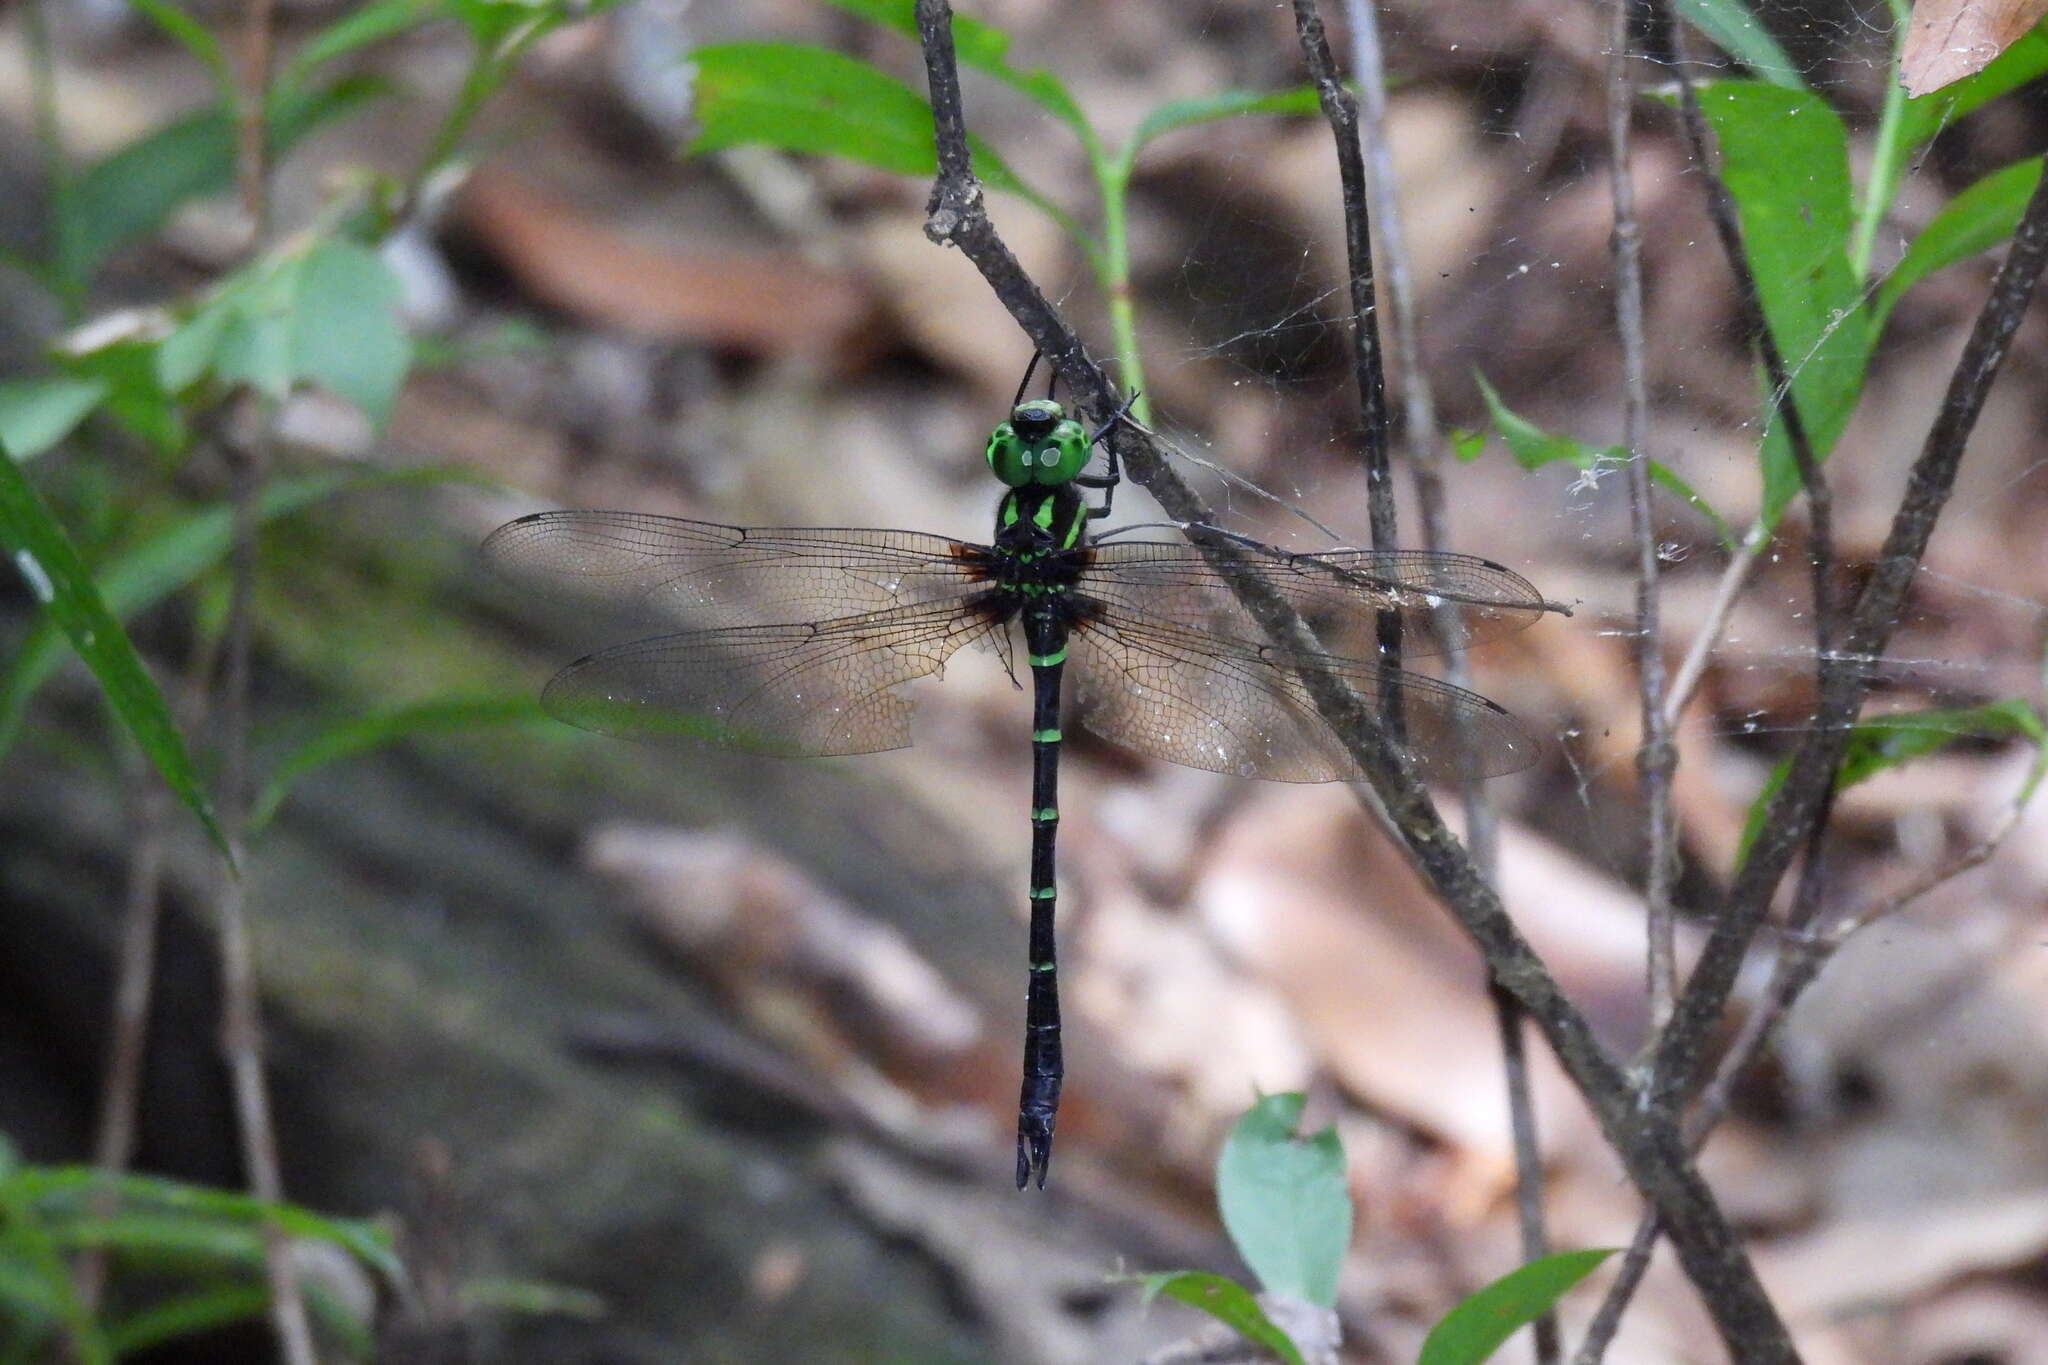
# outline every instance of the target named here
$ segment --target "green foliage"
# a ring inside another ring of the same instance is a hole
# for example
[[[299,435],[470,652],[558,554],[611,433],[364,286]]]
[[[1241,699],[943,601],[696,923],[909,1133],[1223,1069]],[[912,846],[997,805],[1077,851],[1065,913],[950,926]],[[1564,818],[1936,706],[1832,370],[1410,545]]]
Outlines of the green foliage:
[[[2048,729],[2031,703],[2020,699],[2009,699],[1974,707],[1924,710],[1872,718],[1853,725],[1834,779],[1837,793],[1897,766],[1956,744],[2020,738],[2034,746],[2037,760],[2017,799],[2028,800],[2048,764]],[[1739,845],[1737,864],[1744,862],[1761,830],[1768,806],[1790,775],[1793,758],[1789,754],[1774,766],[1750,808]]]
[[[1493,428],[1520,467],[1530,471],[1558,461],[1588,472],[1620,468],[1629,457],[1625,446],[1598,448],[1573,438],[1546,432],[1510,409],[1483,375],[1475,373]],[[1723,518],[1677,474],[1654,459],[1647,465],[1651,482],[1678,497],[1711,523],[1718,540],[1729,550],[1736,548],[1735,534]],[[1470,462],[1483,452],[1484,436],[1457,432],[1452,441],[1453,452],[1460,460]]]
[[[1874,305],[1880,328],[1901,294],[1935,271],[1971,258],[2009,238],[2039,181],[2043,162],[2035,157],[1990,173],[1955,196],[1919,233],[1879,288]]]
[[[67,534],[13,459],[0,450],[0,541],[49,622],[64,634],[96,678],[117,718],[183,805],[187,807],[225,855],[228,845],[215,821],[211,803],[161,693],[106,604]]]
[[[1429,1333],[1418,1358],[1418,1365],[1480,1365],[1518,1330],[1550,1310],[1559,1298],[1615,1252],[1613,1248],[1560,1252],[1518,1267],[1460,1302]]]
[[[15,1163],[0,1140],[0,1360],[44,1359],[60,1337],[83,1360],[107,1363],[176,1338],[261,1316],[269,1304],[263,1276],[264,1229],[271,1226],[291,1238],[329,1243],[387,1280],[403,1273],[386,1231],[371,1221],[330,1218],[294,1205],[267,1203],[242,1194],[144,1176],[112,1177],[84,1167],[38,1167]],[[76,1296],[68,1254],[89,1250],[110,1252],[116,1264],[146,1269],[157,1290],[145,1306],[89,1312]],[[315,1292],[309,1295],[326,1328],[348,1340],[367,1343],[368,1327],[332,1298]]]
[[[1731,56],[1737,59],[1763,80],[1791,90],[1805,90],[1805,82],[1784,51],[1743,0],[1678,0],[1678,12]]]
[[[211,107],[170,122],[82,170],[59,206],[55,232],[57,255],[52,268],[64,289],[82,292],[113,252],[157,232],[177,208],[194,199],[226,191],[233,181],[235,132],[232,114],[224,107]],[[268,136],[273,156],[287,151],[307,134],[353,112],[389,90],[383,81],[354,77],[323,88],[297,90],[273,100],[268,117]]]
[[[1344,1180],[1344,1155],[1334,1127],[1305,1138],[1296,1135],[1305,1097],[1292,1093],[1263,1098],[1237,1122],[1223,1147],[1217,1170],[1218,1206],[1226,1228],[1240,1254],[1266,1290],[1326,1307],[1334,1305],[1338,1273],[1350,1239],[1353,1207]]]
[[[697,52],[696,112],[702,129],[686,150],[697,153],[745,144],[762,144],[793,152],[835,155],[900,174],[931,175],[936,171],[931,109],[913,90],[865,62],[821,49],[778,43],[742,43],[703,48]],[[1022,95],[1071,131],[1091,167],[1101,225],[1100,237],[1085,230],[1052,199],[1018,177],[988,146],[969,139],[976,171],[991,187],[1019,196],[1052,218],[1082,251],[1108,304],[1123,383],[1141,394],[1133,410],[1140,422],[1149,418],[1132,308],[1125,216],[1131,172],[1139,151],[1159,135],[1205,122],[1255,113],[1307,113],[1317,108],[1314,91],[1232,92],[1163,104],[1145,117],[1122,148],[1109,149],[1061,81],[1042,69],[1020,69],[1007,60],[1011,36],[989,25],[958,16],[952,24],[958,62]],[[914,0],[826,0],[833,5],[912,39],[917,37]]]
[[[929,176],[937,171],[930,106],[909,88],[865,62],[825,48],[788,43],[744,42],[702,47],[692,53],[700,131],[686,150],[693,155],[740,145],[766,144],[790,151],[838,156],[901,174]],[[971,147],[979,173],[994,187],[1025,195],[1030,193],[993,151],[977,143]]]
[[[411,342],[396,313],[400,285],[375,253],[352,242],[318,237],[300,248],[258,261],[228,277],[187,321],[161,343],[157,374],[165,390],[180,394],[208,377],[225,386],[245,385],[274,400],[282,400],[299,383],[317,384],[349,400],[380,425],[386,420],[411,360]]]
[[[437,698],[368,714],[339,717],[281,758],[251,811],[250,832],[261,832],[299,780],[321,766],[421,736],[512,724],[553,725],[532,695],[509,696],[473,696]]]
[[[107,397],[108,385],[100,380],[56,376],[36,378],[0,380],[0,445],[22,462],[40,455],[62,441]]]
[[[1304,1365],[1301,1353],[1291,1338],[1271,1320],[1250,1292],[1227,1277],[1207,1272],[1184,1271],[1162,1273],[1141,1277],[1146,1301],[1162,1294],[1206,1313],[1236,1331],[1244,1339],[1266,1349],[1290,1365]]]

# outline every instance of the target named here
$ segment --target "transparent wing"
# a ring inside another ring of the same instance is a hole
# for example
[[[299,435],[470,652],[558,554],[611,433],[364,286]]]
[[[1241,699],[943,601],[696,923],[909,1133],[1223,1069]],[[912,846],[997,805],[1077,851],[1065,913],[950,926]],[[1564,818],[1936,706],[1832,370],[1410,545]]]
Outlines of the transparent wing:
[[[1493,640],[1527,627],[1551,607],[1530,582],[1505,567],[1477,556],[1443,552],[1342,550],[1303,555],[1248,545],[1248,570],[1289,601],[1333,654],[1362,659],[1377,657],[1376,614],[1391,609],[1402,616],[1404,652],[1425,655]],[[1229,580],[1191,544],[1113,541],[1095,545],[1080,588],[1129,618],[1163,621],[1260,645],[1266,637],[1239,603]],[[1446,641],[1437,634],[1436,609],[1441,602],[1459,607],[1458,636]]]
[[[820,528],[744,528],[632,512],[554,511],[521,518],[495,530],[482,545],[483,558],[499,575],[535,591],[661,622],[706,626],[833,620],[892,607],[959,601],[979,590],[976,548],[944,537],[904,531]]]
[[[737,626],[658,637],[601,651],[571,664],[556,675],[543,693],[543,704],[555,717],[582,728],[633,737],[694,739],[763,752],[800,756],[857,754],[908,746],[912,703],[903,684],[938,672],[958,646],[992,630],[989,619],[949,604],[905,607],[812,623]]]
[[[1522,770],[1540,757],[1540,746],[1503,709],[1483,697],[1435,680],[1363,661],[1301,654],[1109,609],[1074,632],[1069,653],[1075,664],[1077,719],[1094,733],[1145,754],[1186,766],[1269,780],[1307,782],[1356,779],[1364,776],[1321,719],[1295,666],[1310,657],[1348,683],[1370,715],[1380,714],[1382,688],[1392,685],[1401,697],[1409,752],[1426,781],[1455,780],[1459,773],[1458,743],[1469,744],[1482,777]]]

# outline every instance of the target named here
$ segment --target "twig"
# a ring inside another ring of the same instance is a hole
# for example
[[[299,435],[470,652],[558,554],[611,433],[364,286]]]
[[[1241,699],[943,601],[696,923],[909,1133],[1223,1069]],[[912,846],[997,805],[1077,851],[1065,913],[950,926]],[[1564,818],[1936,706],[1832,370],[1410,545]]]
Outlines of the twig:
[[[1610,0],[1606,92],[1614,225],[1611,243],[1616,277],[1616,316],[1622,356],[1624,428],[1632,527],[1637,560],[1635,643],[1642,732],[1637,758],[1645,811],[1648,868],[1646,873],[1647,981],[1652,1028],[1660,1030],[1669,1019],[1676,992],[1675,914],[1672,897],[1677,855],[1672,803],[1672,779],[1678,758],[1663,707],[1664,678],[1659,601],[1659,560],[1647,454],[1648,397],[1646,375],[1640,223],[1636,213],[1630,153],[1634,93],[1629,40],[1630,0]]]
[[[1379,342],[1370,225],[1356,101],[1338,77],[1322,19],[1314,0],[1294,0],[1295,23],[1304,63],[1335,142],[1345,231],[1354,383],[1358,391],[1365,446],[1368,512],[1374,550],[1395,551],[1399,543],[1390,458],[1390,435],[1382,356]],[[1397,610],[1377,613],[1376,637],[1382,669],[1379,700],[1381,721],[1398,741],[1405,733],[1403,698],[1397,681],[1402,655],[1402,623]]]
[[[269,1203],[283,1202],[283,1184],[265,1072],[260,998],[242,869],[249,793],[247,750],[260,496],[269,469],[275,417],[270,404],[246,394],[233,405],[221,445],[230,473],[234,531],[229,565],[231,582],[220,697],[216,713],[222,751],[219,815],[230,861],[216,908],[222,979],[222,1044],[228,1065],[246,1176],[253,1194]],[[274,0],[248,0],[243,47],[245,62],[239,92],[237,176],[257,255],[267,247],[271,222],[265,115],[269,84]],[[278,1225],[266,1222],[263,1233],[271,1322],[287,1365],[317,1365],[317,1354],[287,1235]]]
[[[242,31],[243,68],[238,88],[236,164],[238,187],[245,215],[250,223],[252,240],[260,244],[268,238],[270,229],[270,207],[266,109],[272,61],[275,0],[250,0]]]
[[[1821,934],[1806,933],[1789,936],[1758,1006],[1752,1010],[1721,1060],[1687,1121],[1687,1137],[1696,1152],[1727,1113],[1735,1087],[1763,1054],[1792,1007],[1843,943],[1867,926],[1898,913],[1933,890],[1984,863],[2016,829],[2048,765],[2048,756],[2038,757],[2028,777],[1992,831],[1965,852],[1886,899],[1875,902]],[[1590,1324],[1573,1365],[1598,1365],[1619,1326],[1621,1316],[1646,1273],[1654,1246],[1663,1228],[1654,1209],[1642,1216],[1616,1276]]]
[[[1688,1157],[1675,1125],[1641,1109],[1627,1080],[1515,926],[1439,815],[1402,750],[1375,724],[1366,706],[1316,662],[1312,637],[1286,602],[1243,568],[1243,548],[1204,529],[1211,512],[1165,462],[1155,442],[1122,428],[1113,438],[1126,469],[1158,499],[1168,516],[1190,526],[1190,538],[1231,582],[1243,605],[1269,637],[1304,646],[1296,673],[1323,719],[1372,784],[1408,853],[1485,959],[1492,977],[1522,1003],[1585,1098],[1637,1187],[1671,1219],[1674,1245],[1732,1354],[1749,1365],[1773,1365],[1798,1359],[1782,1321],[1760,1285],[1743,1247]],[[918,0],[916,10],[934,115],[940,169],[929,203],[926,232],[934,241],[958,247],[1091,413],[1105,417],[1117,406],[1116,394],[1074,333],[1023,271],[988,219],[982,189],[969,173],[948,0]]]
[[[1420,343],[1420,323],[1392,159],[1386,134],[1386,86],[1375,0],[1346,0],[1346,16],[1359,101],[1359,139],[1365,157],[1367,201],[1379,235],[1396,355],[1400,369],[1409,465],[1416,490],[1424,548],[1441,551],[1449,542],[1442,462],[1432,391]],[[1524,1012],[1514,996],[1489,979],[1487,989],[1501,1050],[1515,1172],[1515,1202],[1523,1261],[1532,1263],[1549,1253],[1544,1211],[1541,1147],[1524,1035]],[[1469,760],[1462,766],[1459,793],[1465,820],[1465,843],[1475,866],[1490,883],[1497,880],[1496,810]],[[1534,1324],[1537,1361],[1546,1365],[1560,1358],[1555,1314],[1545,1313]],[[1470,688],[1469,668],[1463,650],[1452,649],[1446,657],[1445,677],[1453,686]],[[1461,639],[1458,605],[1446,600],[1439,609],[1443,639]]]

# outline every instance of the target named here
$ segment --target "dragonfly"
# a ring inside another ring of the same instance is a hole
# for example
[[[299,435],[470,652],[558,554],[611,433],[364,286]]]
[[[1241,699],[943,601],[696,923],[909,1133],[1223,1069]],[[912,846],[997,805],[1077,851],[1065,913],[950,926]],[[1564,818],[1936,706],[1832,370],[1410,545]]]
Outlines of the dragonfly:
[[[938,673],[964,644],[992,647],[1015,681],[1019,644],[1032,680],[1028,966],[1016,1157],[1017,1187],[1046,1183],[1063,1074],[1055,936],[1059,763],[1068,717],[1101,739],[1161,760],[1220,773],[1297,783],[1362,779],[1361,769],[1319,716],[1301,674],[1317,668],[1342,681],[1375,721],[1397,713],[1401,746],[1425,781],[1506,774],[1535,763],[1540,747],[1502,707],[1476,694],[1379,660],[1382,623],[1398,622],[1409,653],[1467,647],[1522,628],[1556,607],[1519,574],[1485,558],[1449,552],[1347,549],[1298,554],[1245,539],[1239,567],[1226,573],[1191,544],[1089,534],[1108,513],[1122,472],[1109,436],[1129,405],[1092,433],[1053,396],[1028,400],[1029,370],[1008,415],[987,437],[985,462],[1003,487],[989,544],[906,530],[740,527],[627,511],[548,511],[513,520],[488,536],[482,552],[496,572],[529,589],[655,620],[668,632],[605,649],[569,663],[544,688],[544,708],[567,724],[618,736],[696,740],[770,754],[805,757],[873,753],[911,744],[911,682]],[[1318,646],[1274,644],[1240,602],[1232,576],[1252,576],[1301,615]],[[1104,472],[1088,473],[1100,448]]]

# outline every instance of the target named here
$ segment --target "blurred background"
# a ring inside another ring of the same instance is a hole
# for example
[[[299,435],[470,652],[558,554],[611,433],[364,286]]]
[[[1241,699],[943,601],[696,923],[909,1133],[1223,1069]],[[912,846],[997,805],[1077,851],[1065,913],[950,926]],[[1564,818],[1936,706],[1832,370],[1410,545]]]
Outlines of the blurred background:
[[[1406,1361],[1447,1306],[1518,1262],[1500,1046],[1474,955],[1347,789],[1261,783],[1165,766],[1069,731],[1060,840],[1068,1076],[1051,1187],[1020,1197],[1009,1181],[1024,959],[1030,704],[993,659],[961,657],[918,691],[917,744],[897,754],[807,762],[623,743],[557,726],[530,705],[554,667],[633,633],[489,580],[474,547],[500,521],[545,507],[611,507],[744,524],[883,526],[986,539],[995,497],[980,452],[1031,351],[969,264],[923,235],[928,178],[750,146],[693,157],[692,50],[740,40],[802,40],[860,56],[923,90],[917,49],[899,35],[806,0],[637,0],[534,43],[382,251],[416,351],[386,425],[315,389],[283,404],[274,479],[348,471],[345,489],[265,521],[254,593],[253,780],[293,779],[247,849],[247,888],[288,1196],[331,1214],[405,1213],[464,1281],[557,1288],[468,1318],[481,1360],[546,1362],[1135,1362],[1188,1336],[1200,1319],[1108,1276],[1182,1266],[1239,1272],[1213,1211],[1217,1145],[1256,1094],[1299,1089],[1342,1136],[1358,1221],[1339,1301],[1351,1361]],[[1540,764],[1492,784],[1508,908],[1619,1056],[1645,1035],[1629,511],[1619,471],[1450,457],[1447,434],[1496,427],[1481,381],[1527,422],[1603,449],[1622,439],[1604,120],[1605,10],[1579,0],[1397,0],[1383,7],[1391,145],[1436,415],[1449,502],[1450,547],[1499,559],[1575,610],[1472,656],[1473,682],[1545,742]],[[2015,821],[1993,857],[1852,939],[1795,1012],[1703,1161],[1811,1362],[2048,1363],[2048,964],[2039,930],[2048,862],[2041,817],[2014,809],[2032,751],[1987,740],[1951,747],[1844,793],[1828,855],[1830,910],[1865,914]],[[1233,529],[1300,550],[1366,541],[1331,134],[1319,118],[1261,113],[1163,135],[1137,158],[1127,206],[1136,332],[1157,427]],[[163,806],[74,661],[29,701],[0,776],[0,1129],[28,1162],[90,1160],[122,911],[143,849],[161,850],[161,940],[135,1167],[213,1185],[240,1182],[209,939],[220,866],[189,818]],[[2039,317],[2024,325],[1882,671],[1877,709],[2038,701],[2048,481],[2037,443],[2048,372]],[[1647,281],[1651,452],[1739,530],[1759,509],[1757,387],[1700,185],[1664,105],[1640,101],[1634,165]],[[45,63],[22,4],[0,19],[0,233],[13,260],[40,252],[53,206],[47,145],[90,165],[209,102],[205,66],[117,0],[41,0]],[[1742,595],[1680,730],[1681,950],[1728,883],[1749,806],[1813,703],[1804,508],[1792,507]],[[1055,72],[1112,145],[1164,100],[1300,84],[1290,11],[1262,0],[984,0],[971,14],[1012,34],[1011,61]],[[1871,562],[1989,277],[1983,257],[1925,279],[1892,311],[1863,400],[1831,462],[1838,550],[1854,581]],[[271,208],[280,235],[320,222],[374,174],[410,175],[458,97],[469,38],[442,22],[350,51],[331,69],[382,83],[278,159]],[[0,367],[29,375],[75,326],[191,298],[247,253],[248,228],[223,183],[111,249],[81,299],[0,269]],[[175,458],[92,423],[35,465],[36,482],[101,561],[225,497],[223,462],[202,443]],[[1851,167],[1866,167],[1893,53],[1888,5],[1760,4],[1761,24],[1849,127]],[[1625,1244],[1640,1208],[1568,1086],[1540,1054],[1535,1078],[1551,1236],[1560,1248]],[[1872,248],[1880,273],[1962,187],[2043,148],[2039,91],[2026,87],[1953,122],[1910,167]],[[1098,205],[1075,138],[1014,90],[969,76],[969,123],[1018,175],[1092,230]],[[203,678],[229,598],[219,557],[130,621],[138,647],[204,747]],[[993,195],[997,228],[1099,355],[1112,351],[1106,302],[1072,240],[1026,201]],[[1708,520],[1673,499],[1659,504],[1667,654],[1674,665],[1700,629],[1728,558]],[[1720,1360],[1689,1287],[1661,1253],[1609,1360]],[[280,54],[349,13],[328,0],[282,0]],[[253,1329],[146,1359],[266,1360]],[[35,601],[0,586],[0,640],[22,649]],[[222,0],[188,12],[229,41],[240,13]],[[1599,1299],[1590,1287],[1565,1302],[1568,1341]],[[1116,523],[1161,519],[1129,484]],[[1734,70],[1695,34],[1701,76]]]

